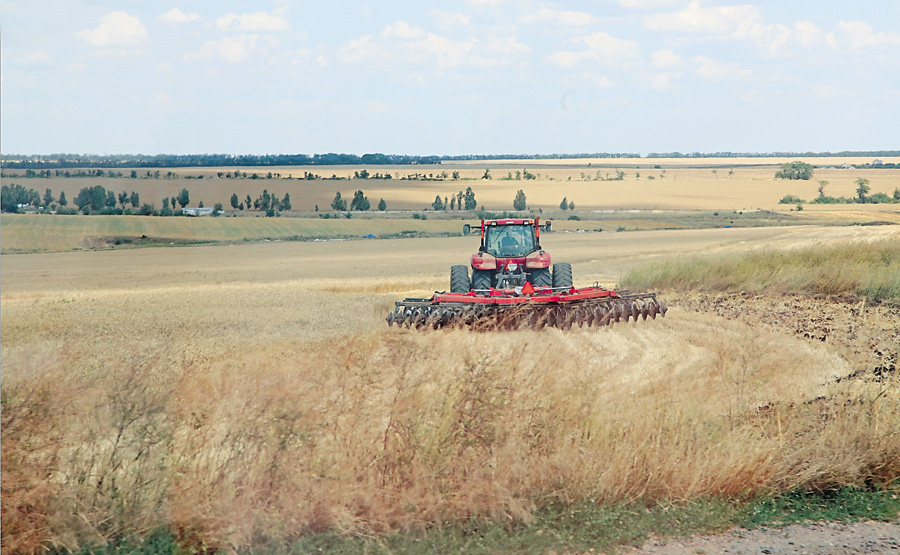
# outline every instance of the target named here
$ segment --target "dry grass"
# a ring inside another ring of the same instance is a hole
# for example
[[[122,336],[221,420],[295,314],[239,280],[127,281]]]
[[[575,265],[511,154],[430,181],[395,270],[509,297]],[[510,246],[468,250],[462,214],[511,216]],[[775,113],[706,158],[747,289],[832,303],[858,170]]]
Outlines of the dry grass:
[[[702,160],[703,164],[724,164],[717,167],[685,167],[684,161],[661,161],[662,170],[646,166],[658,161],[594,161],[605,166],[587,166],[587,161],[549,165],[531,161],[422,166],[267,168],[242,168],[249,173],[273,171],[294,179],[229,179],[216,177],[217,171],[233,171],[233,168],[176,168],[178,179],[87,178],[11,178],[7,180],[40,191],[50,188],[56,196],[63,190],[71,203],[81,188],[99,184],[115,193],[137,191],[142,202],[161,208],[163,198],[176,196],[184,187],[190,191],[191,205],[196,206],[201,200],[208,208],[219,202],[230,211],[230,196],[235,192],[243,203],[248,194],[255,200],[265,190],[281,198],[289,192],[294,210],[311,211],[317,206],[323,211],[328,210],[336,191],[349,200],[358,188],[365,192],[374,209],[382,197],[390,210],[430,210],[437,194],[443,198],[472,186],[479,205],[493,211],[510,210],[517,190],[523,188],[532,209],[556,210],[564,196],[580,210],[608,210],[617,209],[746,210],[760,208],[785,212],[793,207],[777,204],[784,195],[792,194],[808,200],[817,196],[818,180],[827,180],[827,195],[855,197],[856,178],[870,179],[871,194],[880,192],[891,195],[898,182],[899,169],[816,169],[813,180],[797,181],[774,179],[778,161],[766,159],[767,166],[757,166],[759,160]],[[306,170],[322,175],[349,178],[360,169],[395,175],[392,180],[298,180]],[[460,171],[461,180],[402,180],[398,178],[414,173],[438,175]],[[507,175],[526,168],[538,177],[534,180],[504,180]],[[617,168],[627,173],[623,181],[600,181],[615,176]],[[485,168],[491,168],[492,180],[481,180]],[[205,174],[205,179],[187,179],[183,176]],[[856,210],[873,211],[879,208],[864,205]],[[815,206],[817,211],[840,208]]]
[[[2,524],[4,552],[27,552],[117,538],[139,538],[158,525],[171,527],[189,546],[235,548],[326,529],[371,536],[427,526],[442,526],[477,518],[524,522],[549,501],[681,501],[706,495],[739,497],[796,488],[886,482],[900,477],[900,384],[894,376],[881,381],[834,380],[858,370],[855,361],[825,345],[673,308],[666,319],[596,330],[489,333],[413,333],[385,328],[382,317],[394,299],[443,287],[449,262],[465,256],[470,237],[373,243],[253,245],[137,251],[3,256],[0,325],[2,340]],[[745,249],[806,237],[842,238],[847,231],[881,233],[875,227],[811,231],[747,230],[739,246],[721,230],[677,236],[668,247],[660,234],[627,234],[590,246],[582,235],[556,236],[550,248],[563,259],[575,252],[576,281],[661,255],[666,248],[700,253],[730,246]]]

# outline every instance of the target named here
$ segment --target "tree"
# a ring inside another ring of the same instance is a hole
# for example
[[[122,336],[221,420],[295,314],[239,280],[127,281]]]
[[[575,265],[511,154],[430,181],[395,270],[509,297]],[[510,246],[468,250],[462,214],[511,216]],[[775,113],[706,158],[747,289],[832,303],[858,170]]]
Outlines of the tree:
[[[100,185],[82,188],[74,200],[79,209],[83,209],[87,206],[93,211],[98,211],[102,209],[106,202],[107,196],[105,188]]]
[[[482,177],[482,179],[492,179],[490,172],[490,169],[486,169]]]
[[[190,202],[189,191],[184,187],[177,197],[177,201],[182,208],[186,207]]]
[[[165,197],[162,201],[162,206],[164,211],[165,210],[170,209],[170,199],[169,197]],[[174,203],[174,199],[172,202]]]
[[[137,171],[135,170],[131,170],[130,176],[132,179],[137,178]]]
[[[344,211],[347,209],[347,205],[346,200],[342,199],[340,192],[336,192],[336,194],[331,204],[331,208],[336,211]]]
[[[476,200],[475,195],[471,187],[467,187],[464,196],[465,210],[473,210],[477,208],[477,204]]]
[[[825,180],[819,180],[818,183],[819,183],[818,192],[820,197],[824,197],[825,195],[825,188],[829,183],[829,181]]]
[[[250,195],[248,194],[245,201],[245,204],[248,210],[249,210],[252,205],[253,205],[253,201]]]
[[[290,211],[292,208],[289,193],[286,193],[283,199],[280,204],[281,204],[281,210],[286,211]]]
[[[432,204],[433,209],[436,211],[444,209],[443,208],[443,203],[441,198],[440,195],[436,195],[435,200]]]
[[[526,201],[526,197],[522,189],[517,191],[517,192],[515,197],[513,201],[513,206],[515,210],[520,211],[525,210],[527,206]]]
[[[452,174],[452,179],[454,180],[458,180],[460,176],[460,175],[459,171],[453,171]]]
[[[237,210],[240,203],[238,197],[236,193],[233,193],[230,199],[230,203],[233,209],[233,210]]]
[[[451,195],[450,198],[450,204],[449,209],[451,210],[455,210],[456,201],[456,197],[455,195]]]
[[[859,202],[863,203],[866,202],[866,195],[869,193],[870,189],[869,185],[870,181],[865,178],[857,178],[856,182],[858,186],[856,190]]]
[[[569,201],[569,205],[568,206],[569,210],[574,210],[575,208],[574,201]]]
[[[54,198],[52,194],[52,192],[50,188],[46,188],[45,193],[43,199],[44,204],[48,206],[52,203],[54,202]]]
[[[198,205],[199,208],[204,208],[204,204],[202,200],[201,200]]]
[[[125,205],[128,201],[129,196],[127,192],[123,191],[118,196],[118,200],[124,210],[125,206]]]
[[[812,165],[798,161],[781,164],[781,170],[775,173],[775,178],[795,180],[808,180],[812,177],[813,171]]]
[[[4,212],[9,212],[13,213],[17,211],[20,204],[30,204],[32,197],[33,190],[24,188],[23,186],[17,184],[13,184],[9,186],[5,185],[2,186],[2,194],[0,194],[0,206]]]
[[[107,207],[114,208],[117,203],[117,199],[115,193],[111,190],[107,192],[107,194],[105,203]]]
[[[130,202],[134,208],[138,208],[140,205],[140,198],[138,193],[134,191],[132,191],[130,197]]]
[[[457,210],[462,210],[463,208],[463,192],[460,190],[457,194]]]
[[[64,191],[61,191],[60,194],[59,201],[58,201],[60,206],[66,206],[68,203],[66,196]]]
[[[568,210],[568,201],[566,197],[564,197],[561,202],[559,206],[560,206],[560,209],[564,210]]]
[[[221,203],[217,203],[214,205],[214,209],[212,213],[212,216],[219,216],[223,211],[223,206]]]
[[[358,190],[354,193],[354,197],[351,202],[350,206],[350,210],[365,211],[369,210],[370,206],[368,199],[364,195],[363,191]]]
[[[379,201],[378,206],[378,210],[381,211],[386,211],[387,206],[383,198]]]

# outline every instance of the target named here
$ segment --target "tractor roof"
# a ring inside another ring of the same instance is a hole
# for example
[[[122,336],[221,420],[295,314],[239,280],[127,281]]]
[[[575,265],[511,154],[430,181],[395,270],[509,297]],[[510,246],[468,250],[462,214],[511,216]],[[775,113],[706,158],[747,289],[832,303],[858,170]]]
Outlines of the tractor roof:
[[[484,222],[486,226],[494,226],[517,225],[534,225],[534,219],[499,219],[497,220],[485,220]]]

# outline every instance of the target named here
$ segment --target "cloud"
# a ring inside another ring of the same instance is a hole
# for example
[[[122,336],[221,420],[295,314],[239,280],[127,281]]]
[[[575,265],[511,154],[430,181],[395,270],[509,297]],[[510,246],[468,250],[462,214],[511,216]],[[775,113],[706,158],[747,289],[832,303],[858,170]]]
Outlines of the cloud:
[[[199,20],[200,18],[199,14],[195,12],[187,13],[182,12],[179,8],[176,7],[159,16],[158,20],[166,23],[179,24]]]
[[[219,29],[226,31],[255,32],[276,32],[285,30],[289,28],[289,24],[282,17],[264,12],[257,12],[238,15],[233,13],[227,13],[216,20],[216,24]]]
[[[660,68],[678,67],[683,65],[684,61],[681,57],[671,50],[667,49],[662,49],[651,54],[651,62],[653,66]]]
[[[654,8],[658,6],[669,5],[673,4],[677,0],[619,0],[619,4],[624,7],[629,8],[643,9]]]
[[[203,46],[199,52],[187,54],[183,57],[186,61],[190,61],[215,58],[220,58],[231,63],[239,63],[249,58],[251,51],[257,49],[258,35],[235,35],[225,37],[217,41],[207,41]]]
[[[862,21],[839,21],[838,27],[842,35],[842,43],[852,50],[856,50],[867,47],[887,45],[900,45],[900,33],[893,33],[877,32],[868,24]]]
[[[644,27],[650,30],[661,31],[700,33],[720,35],[734,34],[738,36],[745,36],[749,30],[760,21],[761,17],[759,10],[751,5],[721,6],[706,8],[701,6],[699,0],[692,0],[686,8],[676,12],[655,14],[646,16],[643,20]]]
[[[411,26],[407,23],[403,21],[398,21],[393,24],[386,26],[381,33],[381,37],[387,39],[392,39],[409,40],[421,38],[426,36],[426,32],[420,28]]]
[[[460,26],[467,26],[470,22],[470,17],[464,14],[456,12],[452,13],[437,9],[432,9],[429,13],[442,24],[449,27]]]
[[[578,51],[562,51],[553,53],[547,57],[550,62],[559,67],[567,68],[572,67],[586,61],[594,61],[612,64],[620,63],[636,56],[640,50],[636,41],[616,38],[604,32],[599,32],[588,36],[573,39],[573,42],[581,42],[587,46],[586,50]]]
[[[667,90],[672,88],[672,81],[680,77],[682,75],[678,72],[665,72],[653,76],[652,82],[654,90]]]
[[[743,79],[748,77],[754,73],[750,70],[741,68],[739,64],[733,62],[725,63],[719,63],[707,57],[701,56],[696,56],[691,60],[700,66],[695,70],[696,74],[710,81],[721,81],[729,79]]]
[[[139,19],[121,11],[116,11],[102,16],[98,27],[91,29],[85,29],[77,33],[77,36],[92,46],[96,47],[119,46],[134,46],[142,43],[147,35],[147,31]]]
[[[520,22],[528,24],[537,23],[547,23],[562,26],[586,26],[591,24],[595,20],[591,14],[584,12],[555,10],[547,8],[543,8],[535,12],[530,13],[520,18]]]

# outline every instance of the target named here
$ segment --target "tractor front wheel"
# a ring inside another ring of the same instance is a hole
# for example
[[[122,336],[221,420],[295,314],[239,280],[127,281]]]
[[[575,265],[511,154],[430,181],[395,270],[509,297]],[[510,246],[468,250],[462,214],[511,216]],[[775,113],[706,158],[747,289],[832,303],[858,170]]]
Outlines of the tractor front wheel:
[[[477,290],[484,290],[492,288],[492,272],[487,270],[473,270],[472,281],[472,289]]]
[[[533,269],[530,274],[530,280],[533,286],[538,287],[552,287],[552,281],[551,274],[549,268]]]
[[[552,280],[554,288],[572,288],[573,284],[573,276],[571,266],[569,263],[558,263],[553,265],[553,271]]]
[[[450,291],[453,293],[467,293],[470,289],[470,284],[467,266],[463,265],[451,265],[450,284]]]

